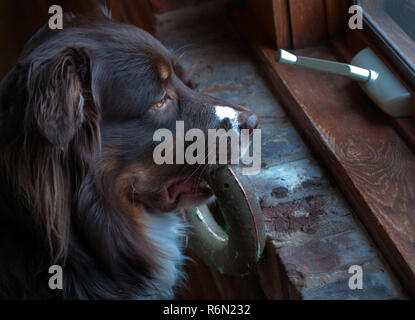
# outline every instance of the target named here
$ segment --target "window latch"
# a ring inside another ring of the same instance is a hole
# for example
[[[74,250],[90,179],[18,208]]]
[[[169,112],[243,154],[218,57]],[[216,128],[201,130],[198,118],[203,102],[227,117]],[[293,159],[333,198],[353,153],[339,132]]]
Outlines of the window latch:
[[[285,50],[280,49],[276,55],[276,61],[280,63],[289,64],[331,73],[347,77],[358,82],[362,88],[376,104],[379,108],[392,117],[407,117],[412,115],[412,99],[411,94],[404,86],[375,54],[371,49],[367,48],[361,51],[352,59],[351,64],[341,63],[332,61],[313,58],[297,56]]]

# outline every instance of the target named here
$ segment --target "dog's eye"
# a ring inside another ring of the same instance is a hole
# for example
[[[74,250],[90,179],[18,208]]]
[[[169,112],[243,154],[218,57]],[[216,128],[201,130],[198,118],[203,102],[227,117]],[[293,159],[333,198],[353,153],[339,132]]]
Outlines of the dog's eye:
[[[168,99],[168,96],[165,92],[163,96],[163,97],[159,102],[154,105],[155,108],[160,109],[164,107],[165,107],[166,103]]]
[[[163,100],[161,101],[155,105],[157,108],[162,108],[165,102],[165,100]]]

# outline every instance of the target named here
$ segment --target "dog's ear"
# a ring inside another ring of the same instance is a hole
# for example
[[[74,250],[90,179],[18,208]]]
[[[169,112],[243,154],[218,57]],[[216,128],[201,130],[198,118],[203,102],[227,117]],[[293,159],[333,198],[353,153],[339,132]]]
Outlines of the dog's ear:
[[[51,59],[38,63],[33,63],[30,67],[27,84],[28,84],[29,107],[32,109],[33,119],[43,135],[54,145],[62,149],[66,148],[84,122],[84,112],[85,100],[84,93],[90,91],[90,59],[88,54],[84,48],[67,48]]]

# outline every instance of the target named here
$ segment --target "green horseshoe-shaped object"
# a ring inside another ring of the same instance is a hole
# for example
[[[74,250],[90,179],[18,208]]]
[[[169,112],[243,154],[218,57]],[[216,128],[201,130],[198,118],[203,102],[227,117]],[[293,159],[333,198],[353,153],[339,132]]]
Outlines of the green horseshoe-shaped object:
[[[245,275],[256,265],[264,249],[266,237],[264,221],[258,198],[250,186],[249,181],[232,166],[224,166],[214,171],[208,178],[208,182],[216,197],[217,204],[225,222],[224,229],[217,223],[207,205],[186,209],[185,216],[192,229],[189,236],[189,245],[196,255],[210,267],[217,270],[221,273],[232,275]]]

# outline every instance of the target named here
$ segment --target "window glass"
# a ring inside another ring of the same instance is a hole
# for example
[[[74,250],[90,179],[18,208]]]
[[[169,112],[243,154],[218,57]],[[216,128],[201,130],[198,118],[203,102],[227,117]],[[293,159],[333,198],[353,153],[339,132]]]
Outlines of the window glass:
[[[365,18],[368,23],[389,47],[389,49],[394,51],[399,55],[401,60],[414,72],[415,70],[415,0],[361,0],[357,3],[362,6]]]

